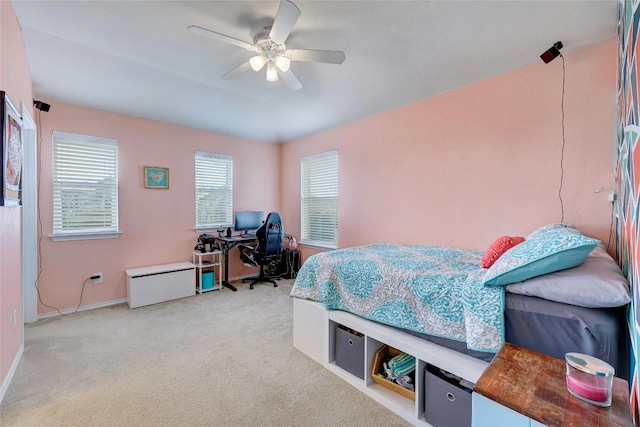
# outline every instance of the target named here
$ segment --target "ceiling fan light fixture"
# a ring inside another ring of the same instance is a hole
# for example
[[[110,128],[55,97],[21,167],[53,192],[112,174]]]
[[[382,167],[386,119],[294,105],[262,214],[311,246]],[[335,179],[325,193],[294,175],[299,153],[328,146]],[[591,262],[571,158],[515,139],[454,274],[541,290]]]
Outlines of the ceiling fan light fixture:
[[[290,0],[280,0],[280,4],[272,25],[265,27],[254,35],[252,43],[214,31],[193,25],[188,27],[188,31],[203,36],[240,47],[252,52],[251,58],[220,77],[225,80],[232,80],[250,69],[258,73],[266,67],[266,81],[275,82],[281,78],[289,89],[294,90],[302,89],[302,85],[291,69],[291,62],[310,62],[334,64],[343,64],[346,55],[341,51],[302,49],[287,49],[287,43],[294,26],[301,14],[299,8]]]
[[[264,66],[266,64],[267,60],[264,56],[258,55],[253,57],[249,60],[250,66],[255,72],[256,72],[260,71]]]
[[[275,65],[283,72],[287,72],[290,68],[291,62],[288,57],[282,56],[277,56],[275,59]]]
[[[270,82],[274,82],[278,80],[278,74],[276,68],[273,63],[270,60],[267,66],[266,76],[266,80]]]

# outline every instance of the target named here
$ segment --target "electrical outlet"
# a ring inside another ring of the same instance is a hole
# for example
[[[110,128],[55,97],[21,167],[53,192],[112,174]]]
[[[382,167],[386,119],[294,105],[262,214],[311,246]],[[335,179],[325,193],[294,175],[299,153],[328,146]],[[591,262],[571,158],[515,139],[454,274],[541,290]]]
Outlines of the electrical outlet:
[[[17,310],[14,309],[13,312],[13,328],[15,329],[17,325]]]
[[[91,276],[94,283],[94,284],[98,284],[103,283],[103,273],[101,272],[97,272],[99,273],[95,273]]]
[[[608,196],[609,203],[610,202],[614,203],[616,199],[616,195],[615,192],[611,191]]]

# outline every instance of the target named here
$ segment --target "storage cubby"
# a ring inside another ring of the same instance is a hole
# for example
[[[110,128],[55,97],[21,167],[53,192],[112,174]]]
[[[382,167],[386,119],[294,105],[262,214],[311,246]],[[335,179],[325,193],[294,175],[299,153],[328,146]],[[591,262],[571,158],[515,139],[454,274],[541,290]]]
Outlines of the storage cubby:
[[[472,421],[472,384],[454,375],[432,365],[428,365],[424,375],[425,415],[425,419],[436,427],[471,427]]]
[[[192,258],[193,263],[196,267],[196,292],[200,294],[214,290],[218,290],[222,288],[222,284],[220,251],[206,252],[193,251]],[[206,280],[208,276],[213,276],[207,280]]]
[[[295,347],[356,388],[414,425],[431,426],[425,419],[425,376],[427,372],[427,365],[433,365],[473,383],[478,380],[488,363],[423,340],[402,331],[337,310],[328,310],[321,304],[311,301],[293,298],[294,310],[293,341]],[[372,375],[376,353],[386,345],[416,357],[415,384],[415,399],[404,396],[374,381]],[[364,350],[362,354],[364,371],[364,380],[350,371],[353,363],[359,366],[359,362],[349,361],[349,369],[345,369],[336,360],[336,340],[343,339],[341,327],[356,331],[362,335]]]
[[[388,380],[384,374],[385,372],[384,363],[389,361],[397,356],[400,356],[406,354],[388,345],[383,345],[375,354],[374,363],[370,372],[371,377],[377,384],[389,389],[411,400],[415,400],[415,378],[413,378],[412,384],[414,385],[414,389],[406,388],[395,382]],[[414,370],[409,375],[409,377],[415,377],[415,372],[416,364],[414,360],[410,367]],[[389,363],[388,367],[391,369],[391,364]]]
[[[337,324],[335,334],[335,362],[337,366],[357,377],[364,380],[365,376],[365,360],[364,355],[365,339],[363,334],[359,332],[346,327],[342,325]]]

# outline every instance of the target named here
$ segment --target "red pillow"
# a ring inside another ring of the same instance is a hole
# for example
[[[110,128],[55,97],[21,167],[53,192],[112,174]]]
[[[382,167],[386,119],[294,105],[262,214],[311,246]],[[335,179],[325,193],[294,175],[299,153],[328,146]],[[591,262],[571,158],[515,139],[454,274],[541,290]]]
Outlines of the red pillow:
[[[513,247],[525,241],[525,238],[517,236],[501,236],[493,242],[487,250],[482,258],[481,263],[482,268],[488,268],[492,266],[494,262],[508,250]]]

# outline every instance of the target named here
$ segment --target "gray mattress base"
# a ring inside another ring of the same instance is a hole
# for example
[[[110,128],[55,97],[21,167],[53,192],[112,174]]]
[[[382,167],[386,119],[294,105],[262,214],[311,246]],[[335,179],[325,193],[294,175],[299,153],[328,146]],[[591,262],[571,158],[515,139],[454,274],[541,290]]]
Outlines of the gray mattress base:
[[[576,352],[590,355],[605,361],[615,368],[615,376],[628,380],[629,372],[629,338],[626,320],[627,306],[612,308],[585,308],[551,301],[535,297],[506,293],[505,302],[505,341],[526,348],[563,360],[566,352]],[[485,361],[491,361],[496,354],[471,350],[466,347],[466,343],[409,331],[412,335],[420,337],[437,344]]]

